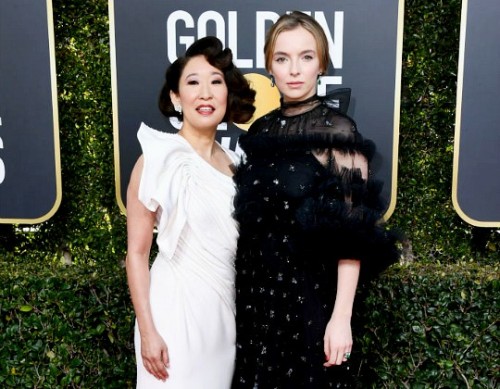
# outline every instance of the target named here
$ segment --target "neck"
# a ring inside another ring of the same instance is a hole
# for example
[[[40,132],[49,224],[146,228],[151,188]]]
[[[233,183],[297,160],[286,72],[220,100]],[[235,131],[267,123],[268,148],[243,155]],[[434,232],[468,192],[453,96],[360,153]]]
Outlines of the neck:
[[[281,109],[282,113],[286,116],[293,116],[307,112],[315,108],[321,104],[321,100],[318,95],[314,95],[302,101],[297,101],[287,102],[282,99],[281,102]]]
[[[210,160],[214,154],[216,150],[215,135],[215,130],[208,133],[197,131],[191,131],[183,127],[179,130],[178,134],[186,139],[198,154],[205,159]]]
[[[317,101],[319,98],[317,94],[308,97],[302,100],[296,100],[288,101],[284,95],[281,99],[281,105],[286,106],[290,106],[306,104],[308,103]]]

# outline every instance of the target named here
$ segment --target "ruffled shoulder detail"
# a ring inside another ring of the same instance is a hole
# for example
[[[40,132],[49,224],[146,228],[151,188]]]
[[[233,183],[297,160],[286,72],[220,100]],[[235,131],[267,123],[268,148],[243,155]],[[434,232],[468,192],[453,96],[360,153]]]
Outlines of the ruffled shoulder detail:
[[[234,190],[234,184],[231,177],[225,175],[217,170],[199,156],[186,139],[177,134],[163,132],[153,129],[142,123],[137,135],[143,151],[144,163],[138,195],[140,201],[151,211],[156,213],[156,221],[158,232],[157,241],[161,250],[168,258],[172,257],[177,246],[178,240],[191,214],[191,206],[195,200],[206,197],[206,190],[211,187],[226,188],[228,192]],[[233,151],[219,144],[236,166],[241,158]]]
[[[367,160],[371,161],[376,151],[376,146],[372,140],[364,138],[357,129],[356,124],[350,117],[325,105],[321,104],[311,111],[295,117],[283,116],[279,108],[261,117],[254,122],[247,133],[240,136],[239,145],[247,155],[265,156],[271,153],[275,155],[281,153],[285,155],[306,149],[313,150],[319,150],[334,149],[346,152],[358,152],[365,156]]]
[[[142,123],[137,135],[144,155],[144,163],[138,195],[139,199],[149,210],[157,213],[157,226],[159,235],[162,235],[162,250],[168,257],[172,257],[181,233],[187,220],[186,203],[188,201],[189,183],[194,172],[195,158],[194,152],[187,142],[177,134],[167,133],[155,130]]]
[[[353,174],[350,184],[351,195],[356,198],[355,204],[347,204],[344,199],[345,185],[340,176],[332,176],[321,185],[316,192],[307,198],[297,210],[296,216],[305,238],[306,245],[300,248],[307,257],[324,265],[331,266],[329,273],[335,278],[337,261],[341,259],[358,259],[362,262],[361,267],[360,284],[366,284],[391,265],[398,262],[401,254],[400,245],[404,238],[402,232],[395,229],[388,229],[383,219],[385,204],[382,200],[380,194],[383,185],[381,181],[370,179],[365,183],[359,174]]]
[[[191,158],[192,151],[185,141],[176,134],[163,132],[153,129],[142,123],[139,129],[137,136],[142,148],[144,159],[144,164],[139,191],[139,199],[150,211],[156,211],[159,206],[165,211],[169,209],[176,202],[176,198],[179,194],[180,177],[177,171],[178,167]]]

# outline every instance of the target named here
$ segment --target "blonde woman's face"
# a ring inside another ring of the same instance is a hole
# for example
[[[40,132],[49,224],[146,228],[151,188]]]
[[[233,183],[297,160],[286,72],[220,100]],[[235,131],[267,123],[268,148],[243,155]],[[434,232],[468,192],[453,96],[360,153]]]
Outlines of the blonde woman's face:
[[[276,85],[282,94],[285,102],[302,101],[316,94],[317,82],[317,78],[321,71],[320,62],[317,50],[317,44],[313,35],[302,27],[298,27],[294,29],[282,32],[278,35],[273,52],[270,73],[274,76]]]

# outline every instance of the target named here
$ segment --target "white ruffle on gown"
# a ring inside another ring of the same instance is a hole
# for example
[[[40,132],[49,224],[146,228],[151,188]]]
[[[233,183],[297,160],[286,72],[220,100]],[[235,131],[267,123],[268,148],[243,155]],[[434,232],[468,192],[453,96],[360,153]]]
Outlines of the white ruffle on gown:
[[[162,388],[175,389],[219,389],[230,388],[235,358],[235,345],[234,260],[238,233],[237,225],[232,216],[235,187],[232,178],[215,169],[197,154],[191,146],[182,136],[154,130],[142,123],[138,133],[144,157],[144,165],[139,191],[139,200],[151,211],[157,211],[157,234],[158,254],[151,268],[150,302],[155,325],[167,344],[170,358],[169,378],[164,382],[156,379],[145,370],[141,357],[139,329],[136,322],[135,333],[135,345],[137,361],[137,388],[146,389]],[[231,150],[224,148],[234,163],[238,162],[238,156]]]

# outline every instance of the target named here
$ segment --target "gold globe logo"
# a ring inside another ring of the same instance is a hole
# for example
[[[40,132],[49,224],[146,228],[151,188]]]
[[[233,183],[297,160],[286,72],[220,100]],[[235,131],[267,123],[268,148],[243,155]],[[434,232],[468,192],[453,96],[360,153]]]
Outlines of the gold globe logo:
[[[271,87],[271,82],[269,78],[257,73],[249,73],[244,75],[250,83],[251,87],[256,91],[256,98],[255,102],[256,110],[251,120],[247,123],[242,124],[234,123],[240,129],[247,131],[251,124],[257,119],[280,105],[280,95],[278,89],[275,87]]]

